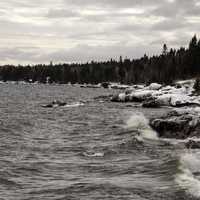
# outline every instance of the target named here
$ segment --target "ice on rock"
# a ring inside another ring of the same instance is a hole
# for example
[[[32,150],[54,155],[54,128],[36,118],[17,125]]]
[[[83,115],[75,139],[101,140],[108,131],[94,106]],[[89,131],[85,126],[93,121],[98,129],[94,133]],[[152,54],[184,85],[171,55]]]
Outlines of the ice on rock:
[[[136,97],[137,98],[144,99],[151,96],[152,94],[153,93],[149,90],[141,90],[143,91],[138,91],[131,93],[131,97]]]
[[[149,89],[152,90],[158,90],[163,87],[162,86],[162,85],[157,83],[152,83],[149,85]]]
[[[120,93],[119,96],[119,100],[123,102],[124,102],[126,98],[126,94],[124,93]]]
[[[178,88],[175,84],[175,86],[164,86],[164,88],[161,84],[155,83],[150,84],[148,87],[136,87],[136,85],[129,87],[128,91],[124,92],[126,93],[121,93],[113,98],[112,99],[112,100],[122,102],[128,101],[133,102],[148,102],[144,105],[149,105],[151,108],[151,105],[156,106],[169,106],[178,107],[190,105],[200,105],[200,97],[198,96],[194,96],[193,94],[193,90],[194,80],[189,80],[185,81],[181,81],[174,83],[179,85]]]

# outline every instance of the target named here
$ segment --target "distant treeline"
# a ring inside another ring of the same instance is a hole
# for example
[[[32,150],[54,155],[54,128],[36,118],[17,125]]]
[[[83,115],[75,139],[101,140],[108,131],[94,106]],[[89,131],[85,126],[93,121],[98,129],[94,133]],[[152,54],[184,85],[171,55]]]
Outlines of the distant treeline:
[[[5,65],[0,67],[0,80],[5,81],[21,81],[46,83],[47,79],[51,83],[90,83],[95,84],[105,82],[118,82],[127,84],[138,83],[148,83],[153,82],[166,83],[170,83],[174,80],[200,76],[200,42],[195,35],[190,42],[188,48],[181,48],[177,50],[173,49],[168,49],[166,44],[163,45],[162,55],[149,57],[145,54],[142,58],[133,60],[127,59],[122,59],[122,57],[117,61],[112,59],[106,62],[93,62],[82,64],[58,64],[54,65],[51,63],[48,65],[42,65],[42,64],[31,66],[30,65],[24,66]]]

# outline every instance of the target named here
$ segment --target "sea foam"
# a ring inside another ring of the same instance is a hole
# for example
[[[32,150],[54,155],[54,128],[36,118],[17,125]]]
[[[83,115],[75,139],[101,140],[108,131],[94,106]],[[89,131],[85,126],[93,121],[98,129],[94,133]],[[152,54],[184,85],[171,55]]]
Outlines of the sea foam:
[[[193,153],[185,153],[180,156],[180,160],[179,171],[176,175],[175,179],[176,183],[188,193],[193,196],[198,197],[200,197],[200,180],[193,174],[200,172],[200,158],[198,158],[198,155]]]
[[[76,102],[78,103],[66,104],[64,107],[70,108],[68,107],[75,107],[84,106],[84,103],[80,102]]]
[[[125,128],[138,131],[142,137],[142,138],[149,139],[156,139],[157,141],[158,137],[157,134],[149,125],[149,120],[141,113],[137,112],[135,113],[127,120]]]

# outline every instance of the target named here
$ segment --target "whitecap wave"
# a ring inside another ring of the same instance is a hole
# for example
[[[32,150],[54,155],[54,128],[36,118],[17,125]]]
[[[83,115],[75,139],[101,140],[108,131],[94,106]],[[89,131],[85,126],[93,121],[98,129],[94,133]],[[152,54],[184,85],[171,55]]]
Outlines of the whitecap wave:
[[[156,140],[158,139],[157,133],[149,126],[149,120],[141,113],[135,113],[127,120],[125,128],[132,129],[130,130],[135,130],[140,133],[140,135],[142,138]]]
[[[179,171],[176,175],[175,179],[176,183],[188,193],[193,196],[196,197],[200,197],[200,179],[193,174],[198,173],[200,172],[200,156],[198,159],[198,154],[190,153],[185,153],[180,156],[180,160]]]
[[[199,142],[200,142],[200,138],[196,137],[190,137],[185,139],[181,139],[167,138],[161,138],[158,140],[162,141],[167,142],[173,145],[184,144],[185,144],[190,141]]]
[[[102,152],[96,152],[92,153],[86,152],[82,154],[87,157],[104,157],[104,153]]]
[[[84,103],[80,102],[76,102],[78,103],[66,104],[64,107],[70,108],[68,107],[75,107],[84,106]]]

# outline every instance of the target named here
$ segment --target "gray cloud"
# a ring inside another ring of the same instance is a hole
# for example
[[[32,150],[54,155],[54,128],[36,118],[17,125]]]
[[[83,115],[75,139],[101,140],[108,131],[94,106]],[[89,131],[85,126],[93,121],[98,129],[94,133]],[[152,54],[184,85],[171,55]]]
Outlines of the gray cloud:
[[[138,57],[146,53],[150,54],[159,53],[163,43],[167,43],[171,47],[186,46],[192,35],[200,33],[199,21],[200,19],[200,5],[197,0],[105,0],[29,0],[9,0],[11,1],[1,0],[0,5],[0,26],[4,27],[0,29],[0,57],[1,63],[29,63],[48,62],[53,59],[56,62],[62,62],[98,60],[108,59],[112,57],[117,58],[121,54],[130,57]]]
[[[75,0],[77,1],[71,0],[65,0],[63,1],[67,4],[79,6],[95,7],[99,7],[99,6],[104,8],[108,7],[115,8],[128,8],[137,6],[139,7],[143,7],[155,5],[158,5],[162,3],[162,0],[122,0],[124,1],[118,0],[114,0],[116,1],[110,0],[100,0],[102,1],[96,0]]]
[[[167,31],[174,31],[178,29],[179,30],[183,28],[183,29],[189,25],[188,23],[182,20],[174,19],[165,19],[160,22],[156,23],[152,26],[152,30]]]
[[[77,12],[75,12],[69,9],[50,9],[47,14],[46,17],[53,18],[67,18],[80,17],[80,14]]]
[[[175,0],[171,2],[166,2],[162,4],[161,4],[154,9],[152,10],[151,14],[153,15],[160,16],[168,18],[182,17],[183,20],[186,16],[200,15],[199,11],[200,7],[196,5],[196,1],[194,0]]]
[[[22,47],[10,48],[0,49],[0,58],[4,64],[11,61],[15,61],[20,60],[22,64],[35,63],[47,63],[52,60],[54,63],[67,62],[85,62],[93,60],[102,61],[107,60],[113,58],[118,60],[120,55],[124,57],[135,58],[142,56],[146,53],[149,55],[158,54],[159,52],[156,47],[156,45],[152,45],[149,50],[144,52],[144,49],[147,49],[147,46],[141,45],[133,47],[122,43],[108,46],[99,45],[97,46],[83,45],[78,45],[72,48],[68,49],[62,49],[54,51],[47,51],[42,54],[41,53],[43,49],[31,47]]]

